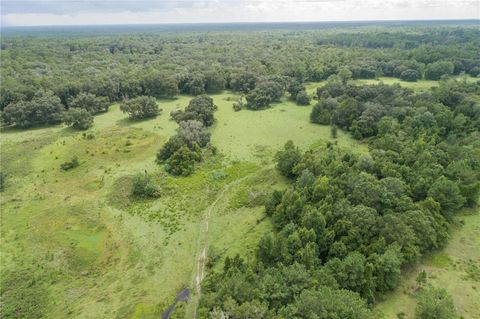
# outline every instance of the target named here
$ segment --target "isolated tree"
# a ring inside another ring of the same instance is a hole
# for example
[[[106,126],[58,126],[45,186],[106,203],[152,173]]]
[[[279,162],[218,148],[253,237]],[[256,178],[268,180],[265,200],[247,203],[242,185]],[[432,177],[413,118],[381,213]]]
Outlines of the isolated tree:
[[[76,129],[85,130],[89,128],[93,125],[93,117],[86,109],[80,108],[71,108],[63,113],[63,122],[68,126],[70,126]]]
[[[156,102],[155,98],[147,96],[142,96],[131,99],[125,100],[121,103],[120,108],[124,113],[128,113],[130,119],[134,120],[155,117],[161,112],[161,110]]]

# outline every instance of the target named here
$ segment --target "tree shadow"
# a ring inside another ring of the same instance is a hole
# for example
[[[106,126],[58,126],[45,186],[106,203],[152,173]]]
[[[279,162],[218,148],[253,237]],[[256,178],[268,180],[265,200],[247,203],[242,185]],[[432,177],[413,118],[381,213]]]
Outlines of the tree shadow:
[[[134,125],[134,124],[143,123],[155,120],[157,118],[155,117],[140,119],[131,119],[127,117],[116,121],[116,124],[121,127],[128,127]]]

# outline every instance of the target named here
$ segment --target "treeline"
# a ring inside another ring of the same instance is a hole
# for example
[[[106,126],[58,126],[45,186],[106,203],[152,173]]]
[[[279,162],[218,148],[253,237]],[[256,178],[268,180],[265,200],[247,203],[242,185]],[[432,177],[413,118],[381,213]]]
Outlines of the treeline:
[[[373,78],[385,75],[413,81],[423,78],[436,80],[444,76],[466,73],[476,77],[480,72],[480,60],[478,56],[479,31],[471,27],[436,27],[417,29],[404,28],[401,32],[384,27],[374,30],[361,28],[358,32],[346,33],[341,30],[306,30],[302,33],[285,30],[223,32],[219,31],[204,33],[175,32],[164,34],[120,34],[108,36],[91,36],[85,35],[70,38],[13,36],[2,37],[2,52],[0,106],[2,111],[9,106],[10,115],[2,116],[6,123],[25,127],[59,122],[58,117],[46,118],[31,118],[29,110],[37,107],[36,97],[45,94],[59,99],[64,109],[69,109],[72,100],[83,94],[88,94],[111,103],[141,96],[151,96],[157,98],[171,98],[181,93],[193,95],[209,94],[228,89],[250,95],[247,101],[253,109],[262,108],[279,98],[280,91],[285,91],[291,81],[306,82],[326,80],[344,69],[351,73],[352,78]],[[409,41],[415,44],[398,47],[363,45],[354,41],[370,41],[384,38],[394,41]],[[307,104],[306,97],[303,92],[298,99],[299,104]],[[348,49],[343,48],[348,43],[352,42]],[[60,106],[57,102],[52,100],[53,105]]]
[[[397,286],[402,267],[416,263],[423,254],[443,246],[449,236],[449,225],[454,215],[462,208],[476,205],[480,192],[480,107],[471,100],[479,96],[479,85],[455,81],[446,81],[429,93],[416,94],[398,86],[356,86],[335,82],[318,89],[320,102],[312,111],[312,122],[333,122],[369,144],[368,154],[358,155],[340,149],[333,144],[304,152],[289,141],[276,157],[277,167],[281,173],[292,180],[293,185],[283,191],[274,191],[265,206],[265,212],[275,227],[275,231],[264,235],[260,241],[253,260],[245,260],[240,256],[226,258],[222,272],[211,271],[202,288],[201,316],[205,318],[373,318],[371,307],[378,297]],[[434,310],[441,302],[432,297],[424,307]]]

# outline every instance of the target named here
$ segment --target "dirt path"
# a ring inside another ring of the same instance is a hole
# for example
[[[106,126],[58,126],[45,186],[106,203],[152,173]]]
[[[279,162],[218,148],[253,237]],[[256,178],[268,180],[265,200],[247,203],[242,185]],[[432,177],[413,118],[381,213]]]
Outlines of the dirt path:
[[[217,196],[214,202],[207,209],[203,219],[204,223],[202,232],[200,236],[203,237],[203,244],[200,249],[196,261],[195,290],[195,297],[191,299],[191,302],[194,303],[193,308],[193,319],[197,318],[197,310],[199,302],[201,295],[201,284],[205,276],[205,266],[207,261],[208,247],[209,220],[212,212],[219,200],[223,198],[226,192],[232,187],[236,186],[242,181],[250,176],[252,174],[249,174],[224,186],[221,192]]]

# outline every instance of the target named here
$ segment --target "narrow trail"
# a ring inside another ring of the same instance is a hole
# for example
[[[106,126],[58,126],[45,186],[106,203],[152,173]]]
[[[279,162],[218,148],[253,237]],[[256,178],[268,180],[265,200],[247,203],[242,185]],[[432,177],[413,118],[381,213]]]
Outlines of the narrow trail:
[[[223,198],[225,194],[230,188],[235,186],[248,177],[252,174],[249,174],[224,186],[221,192],[217,196],[214,202],[207,209],[203,220],[204,224],[202,232],[200,237],[203,237],[203,244],[202,244],[198,254],[198,258],[196,260],[195,290],[195,298],[190,299],[194,303],[193,308],[193,319],[197,319],[197,311],[199,302],[201,295],[201,284],[205,276],[205,268],[207,260],[208,246],[209,220],[212,212],[215,207],[219,201]]]

